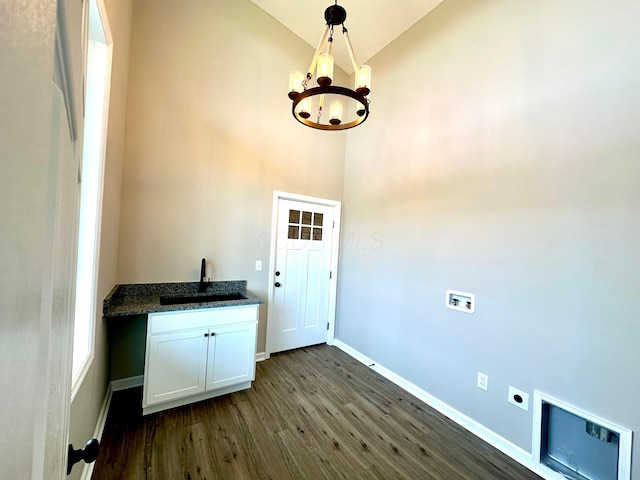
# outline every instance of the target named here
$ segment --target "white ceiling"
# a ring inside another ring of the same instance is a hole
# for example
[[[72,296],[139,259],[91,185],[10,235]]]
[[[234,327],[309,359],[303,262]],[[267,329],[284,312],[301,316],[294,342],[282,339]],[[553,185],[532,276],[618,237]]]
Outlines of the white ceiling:
[[[391,1],[373,0],[338,0],[338,4],[345,8],[347,15],[345,22],[354,50],[357,62],[362,65],[445,0],[395,0]],[[309,44],[315,50],[325,25],[324,12],[327,6],[334,4],[333,0],[250,0],[256,5],[281,23]],[[333,55],[336,64],[349,74],[353,71],[341,30],[337,25],[334,30],[334,40]],[[312,58],[300,60],[299,71],[307,68]]]

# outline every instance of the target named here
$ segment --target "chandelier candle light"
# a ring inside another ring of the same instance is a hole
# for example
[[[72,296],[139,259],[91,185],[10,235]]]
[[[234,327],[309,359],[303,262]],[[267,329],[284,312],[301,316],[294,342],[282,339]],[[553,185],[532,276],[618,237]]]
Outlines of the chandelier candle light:
[[[337,4],[337,0],[335,4],[328,7],[324,14],[326,24],[311,64],[306,75],[298,71],[292,72],[289,77],[289,97],[292,101],[292,115],[300,122],[309,127],[325,130],[342,130],[354,127],[364,122],[368,118],[370,100],[366,97],[370,94],[371,82],[371,67],[357,64],[348,32],[344,24],[347,15],[345,9]],[[342,25],[342,31],[350,58],[354,69],[355,83],[354,89],[332,85],[334,64],[332,53],[333,41],[333,31],[335,25]],[[343,102],[353,98],[355,105],[353,118],[343,121],[343,112],[350,109],[343,109]],[[323,123],[322,115],[326,96],[329,103],[329,116],[328,123]],[[317,87],[308,88],[308,83],[316,72],[317,67]],[[311,117],[312,109],[317,111],[315,122]],[[321,53],[326,46],[326,51]]]

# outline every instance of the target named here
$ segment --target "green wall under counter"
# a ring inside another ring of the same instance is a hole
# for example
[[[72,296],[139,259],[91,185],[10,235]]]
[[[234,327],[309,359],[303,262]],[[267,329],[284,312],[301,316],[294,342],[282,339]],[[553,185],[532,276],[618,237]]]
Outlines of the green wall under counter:
[[[147,314],[142,314],[138,315],[132,315],[118,321],[108,322],[109,353],[110,357],[109,362],[109,381],[111,381],[143,375],[144,374],[145,344],[146,340]]]

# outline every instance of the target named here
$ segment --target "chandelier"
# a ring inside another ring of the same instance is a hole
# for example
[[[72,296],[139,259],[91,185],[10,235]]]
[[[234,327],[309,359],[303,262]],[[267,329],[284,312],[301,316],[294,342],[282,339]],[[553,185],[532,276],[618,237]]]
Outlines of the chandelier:
[[[324,16],[326,24],[311,64],[306,75],[298,71],[292,72],[289,77],[289,97],[292,101],[292,115],[301,123],[312,128],[327,130],[342,130],[354,127],[364,122],[368,118],[370,99],[366,97],[370,94],[371,78],[371,67],[357,64],[348,32],[344,24],[347,15],[345,9],[337,4],[337,0],[335,4],[328,7],[325,11]],[[334,64],[332,53],[334,26],[342,24],[342,32],[355,74],[355,84],[354,89],[332,85]],[[309,88],[309,84],[317,68],[317,87]],[[345,104],[353,99],[354,109],[344,108]],[[325,104],[329,104],[329,113],[323,117]],[[326,46],[326,51],[321,53]]]

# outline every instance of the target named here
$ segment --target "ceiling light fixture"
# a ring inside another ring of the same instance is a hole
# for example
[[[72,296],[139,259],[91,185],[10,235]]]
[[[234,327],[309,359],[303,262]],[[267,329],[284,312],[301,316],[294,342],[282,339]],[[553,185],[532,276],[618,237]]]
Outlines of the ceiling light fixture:
[[[335,4],[328,7],[324,14],[326,24],[311,64],[305,78],[303,73],[296,71],[291,73],[289,79],[289,97],[292,101],[292,114],[298,121],[307,126],[318,129],[327,130],[342,130],[354,127],[364,122],[368,118],[370,99],[366,97],[370,94],[371,80],[371,67],[357,64],[347,29],[344,24],[347,15],[345,9],[337,4],[337,0]],[[355,84],[354,89],[332,85],[334,63],[332,53],[334,25],[342,25],[342,31],[355,74]],[[325,103],[329,104],[329,121],[324,123],[322,116]],[[350,99],[355,100],[355,109],[344,109],[342,103]],[[317,87],[308,88],[308,84],[315,72],[317,66]],[[314,122],[311,118],[313,112],[318,111]],[[343,115],[350,115],[349,119],[343,120]],[[321,52],[326,43],[326,52]]]

